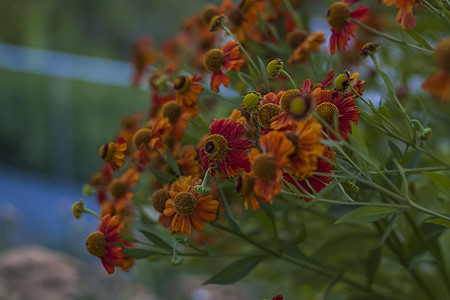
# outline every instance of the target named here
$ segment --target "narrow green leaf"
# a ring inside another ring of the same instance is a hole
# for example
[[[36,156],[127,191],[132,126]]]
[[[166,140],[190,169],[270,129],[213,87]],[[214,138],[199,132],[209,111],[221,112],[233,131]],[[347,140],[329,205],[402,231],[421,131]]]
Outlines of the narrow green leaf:
[[[261,74],[263,81],[264,81],[267,88],[269,87],[269,81],[267,75],[266,64],[264,64],[264,63],[258,55],[257,58]]]
[[[141,242],[132,236],[124,232],[119,232],[119,233],[124,241],[135,242],[133,243],[138,243]]]
[[[177,176],[180,176],[181,174],[179,167],[172,155],[170,151],[168,150],[167,149],[166,154],[167,162],[168,164]]]
[[[384,243],[394,227],[396,221],[398,216],[398,214],[394,214],[390,221],[389,222],[383,234],[380,239],[377,243],[375,247],[376,248],[381,248]]]
[[[367,259],[367,267],[366,271],[367,285],[369,288],[372,284],[374,279],[381,260],[381,247],[378,247],[371,250]]]
[[[387,74],[381,70],[378,70],[380,75],[385,83],[388,89],[392,95],[392,96],[396,98],[396,94],[394,86],[392,82]]]
[[[450,197],[450,179],[446,177],[439,174],[428,172],[424,172],[434,183],[442,193],[448,197]]]
[[[411,29],[412,30],[406,30],[407,33],[416,41],[425,48],[429,50],[433,51],[433,49],[425,39],[419,34],[415,31]]]
[[[346,214],[337,220],[334,224],[349,223],[367,223],[376,221],[386,217],[400,210],[398,208],[388,207],[368,206],[364,206],[356,209]]]
[[[425,222],[430,223],[431,223],[444,226],[445,227],[450,228],[450,221],[440,218],[433,218],[435,219],[430,219]]]
[[[161,247],[159,248],[165,249],[171,251],[172,249],[172,248],[167,242],[157,235],[151,232],[143,230],[139,230],[144,236],[156,246]]]
[[[398,146],[393,143],[393,142],[389,140],[388,144],[395,159],[397,159],[397,161],[402,161],[403,159],[403,155],[401,151],[398,147]]]
[[[122,252],[126,255],[132,258],[139,259],[145,258],[159,253],[149,249],[135,248],[134,248],[132,249],[123,250]]]
[[[175,181],[176,181],[176,177],[174,175],[164,172],[155,169],[151,169],[151,171],[159,182],[167,184],[172,182]]]
[[[240,280],[252,271],[259,263],[265,256],[255,256],[253,257],[247,257],[234,262],[229,265],[214,275],[202,284],[204,285],[209,284],[230,284]]]
[[[334,299],[331,292],[334,287],[341,279],[342,275],[340,273],[330,284],[327,288],[323,297],[323,300],[332,300]]]
[[[385,117],[388,119],[390,119],[390,113],[389,109],[385,106],[380,106],[379,108],[379,112]]]

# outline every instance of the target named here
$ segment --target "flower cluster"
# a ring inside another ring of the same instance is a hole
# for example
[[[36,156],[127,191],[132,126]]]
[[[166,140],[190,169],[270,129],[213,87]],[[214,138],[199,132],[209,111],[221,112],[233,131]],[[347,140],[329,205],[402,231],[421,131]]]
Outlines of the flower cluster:
[[[126,271],[134,264],[132,249],[139,237],[134,230],[136,222],[152,228],[149,240],[167,252],[155,252],[159,255],[173,255],[172,264],[179,264],[177,244],[187,245],[203,254],[211,255],[193,244],[219,240],[221,235],[209,236],[211,228],[235,233],[241,239],[244,235],[232,215],[249,216],[263,212],[270,216],[276,236],[276,220],[271,210],[287,199],[301,205],[310,205],[329,192],[341,193],[355,202],[349,195],[360,189],[355,182],[360,178],[369,188],[376,185],[371,173],[353,162],[353,156],[361,155],[364,165],[377,166],[367,153],[357,153],[367,148],[359,139],[360,116],[365,117],[369,125],[387,135],[406,143],[404,158],[398,149],[394,165],[406,160],[409,148],[420,149],[414,141],[427,139],[432,131],[424,129],[419,121],[404,118],[410,127],[406,137],[389,119],[389,112],[365,100],[366,83],[360,76],[369,82],[369,71],[348,72],[342,69],[336,50],[355,56],[352,48],[362,42],[349,43],[358,25],[367,30],[371,21],[368,4],[353,8],[359,0],[336,1],[323,11],[323,21],[328,23],[332,34],[326,47],[324,31],[309,32],[293,10],[298,8],[297,1],[242,0],[238,4],[225,0],[218,6],[208,4],[198,13],[187,19],[176,36],[162,44],[161,50],[154,50],[149,39],[143,39],[134,46],[132,63],[136,67],[132,84],[138,86],[145,82],[149,85],[150,108],[148,113],[138,112],[125,117],[115,137],[100,147],[101,169],[93,175],[85,190],[87,194],[95,194],[99,210],[100,226],[85,240],[88,253],[98,257],[110,275],[116,266]],[[450,40],[446,37],[432,50],[439,70],[423,84],[423,88],[442,100],[450,100]],[[412,10],[417,1],[386,1],[387,5],[397,4],[400,10],[396,18],[404,29],[416,26]],[[404,110],[391,85],[379,68],[374,54],[380,44],[369,42],[362,47],[361,56],[371,58],[403,114]],[[171,246],[153,232],[165,232],[176,237],[175,246]],[[388,208],[405,207],[396,201],[408,193],[409,187],[402,187],[401,193]],[[84,203],[74,206],[74,214],[78,219],[83,212],[95,213],[86,209]],[[342,61],[356,69],[355,61],[342,55]],[[284,258],[284,252],[270,251],[269,255]],[[335,68],[341,69],[338,75],[324,56],[333,60]],[[382,184],[377,191],[386,191],[387,184]],[[280,249],[285,243],[281,237],[278,242]],[[283,299],[280,294],[272,299]],[[230,227],[220,225],[226,221]],[[414,45],[417,49],[430,50]],[[388,191],[390,197],[396,192]]]

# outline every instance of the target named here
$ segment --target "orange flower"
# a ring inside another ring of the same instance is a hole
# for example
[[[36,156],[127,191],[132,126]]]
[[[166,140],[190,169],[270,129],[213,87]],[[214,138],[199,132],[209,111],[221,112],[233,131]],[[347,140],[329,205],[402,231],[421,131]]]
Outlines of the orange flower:
[[[416,0],[384,0],[384,3],[389,6],[391,6],[395,3],[398,9],[399,9],[397,13],[396,18],[397,23],[401,24],[401,27],[406,30],[406,29],[410,29],[416,27],[416,21],[412,11],[415,4],[417,4],[421,3],[420,1]]]
[[[123,255],[120,246],[116,246],[110,245],[122,241],[119,231],[119,227],[120,221],[116,216],[112,217],[109,215],[105,215],[102,220],[97,231],[93,232],[87,237],[86,244],[86,248],[91,255],[99,257],[108,274],[114,273],[114,267],[123,265]]]
[[[125,152],[127,149],[127,144],[124,138],[120,138],[117,142],[112,142],[102,145],[99,152],[102,159],[110,165],[115,172],[124,164],[125,160]]]
[[[194,189],[195,185],[201,184],[202,180],[192,177],[181,176],[172,186],[169,193],[170,197],[165,204],[164,216],[169,217],[173,217],[170,228],[170,232],[173,233],[179,232],[185,234],[191,234],[191,226],[197,231],[202,231],[206,228],[204,223],[209,223],[215,220],[219,204],[218,201],[212,199],[211,194],[207,195],[199,195]]]
[[[241,0],[238,6],[235,6],[230,0],[225,0],[219,8],[218,10],[218,14],[221,14],[225,12],[231,24],[231,31],[236,34],[238,40],[241,41],[245,40],[246,36],[250,36],[256,40],[260,40],[261,36],[260,32],[256,29],[255,25],[258,21],[258,13],[264,9],[264,0]]]
[[[247,173],[243,173],[242,175],[238,176],[235,182],[235,189],[236,193],[244,199],[244,207],[247,211],[248,207],[248,206],[249,201],[253,210],[257,210],[260,207],[258,202],[253,195],[253,192],[255,183],[255,179],[252,177]]]
[[[239,71],[243,63],[243,59],[238,59],[239,55],[239,47],[236,41],[230,41],[221,48],[223,49],[212,49],[205,55],[204,60],[204,65],[206,69],[212,73],[210,85],[211,90],[219,93],[219,87],[222,83],[226,88],[230,82],[230,78],[222,72],[222,66],[228,73],[231,69]]]
[[[175,80],[174,87],[177,93],[176,99],[181,106],[186,106],[190,107],[195,105],[198,101],[199,95],[203,90],[203,86],[197,83],[202,78],[195,76],[180,76]]]
[[[180,169],[182,175],[190,175],[194,176],[196,175],[200,175],[201,171],[201,166],[200,166],[198,153],[194,145],[186,145],[182,147],[178,151],[179,145],[173,150],[173,155],[176,160],[177,164],[179,165]]]
[[[433,56],[436,64],[439,68],[439,71],[433,75],[422,84],[422,88],[426,90],[436,97],[442,101],[450,101],[450,37],[447,37],[438,43],[435,48]]]
[[[306,61],[308,53],[313,51],[318,52],[322,43],[324,43],[325,39],[324,32],[322,31],[318,31],[308,36],[296,47],[294,51],[289,58],[288,61],[289,64],[294,64]]]
[[[294,131],[289,131],[285,132],[285,136],[292,142],[295,148],[293,154],[289,157],[290,163],[288,170],[289,174],[296,180],[302,180],[308,176],[312,176],[312,171],[316,170],[318,157],[322,155],[326,147],[319,142],[322,137],[321,131],[322,127],[316,119],[312,116],[307,119],[298,123],[297,129]]]
[[[167,119],[170,125],[170,129],[173,137],[176,141],[181,141],[189,121],[190,117],[198,115],[198,110],[196,106],[187,107],[182,105],[176,101],[167,101],[163,106],[160,112],[159,119]]]
[[[133,81],[133,85],[138,86],[143,78],[144,74],[147,70],[148,65],[152,63],[155,59],[155,55],[151,48],[151,38],[143,38],[137,42],[133,45],[132,58],[132,63],[135,70],[132,81]]]
[[[262,153],[259,153],[258,149],[253,148],[249,157],[252,167],[250,175],[255,178],[255,182],[254,189],[255,193],[261,202],[272,202],[275,195],[279,194],[281,190],[282,169],[289,165],[289,157],[295,149],[292,143],[282,132],[272,131],[265,135],[261,136],[260,142],[259,142]]]
[[[133,142],[134,146],[138,149],[138,152],[133,155],[134,159],[137,155],[138,162],[142,165],[146,166],[149,162],[149,155],[153,153],[155,147],[159,149],[163,147],[162,140],[168,133],[170,130],[170,123],[168,118],[161,119],[154,119],[149,122],[149,127],[145,127],[138,130],[133,137]]]

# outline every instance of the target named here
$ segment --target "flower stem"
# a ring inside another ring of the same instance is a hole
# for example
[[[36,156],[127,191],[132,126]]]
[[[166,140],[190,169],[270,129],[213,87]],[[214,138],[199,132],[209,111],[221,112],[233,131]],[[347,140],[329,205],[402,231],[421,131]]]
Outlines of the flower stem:
[[[358,20],[352,18],[351,21],[361,27],[365,29],[390,41],[409,47],[413,49],[418,50],[424,52],[428,54],[432,54],[432,51],[429,50],[423,47],[414,45],[394,37],[383,32],[377,30],[363,23]]]
[[[282,68],[281,73],[284,75],[289,78],[292,85],[294,89],[297,89],[297,86],[292,78],[288,72],[283,69]]]
[[[100,220],[102,220],[102,218],[95,212],[87,208],[84,208],[83,211],[83,213],[87,213],[92,215],[96,217]]]

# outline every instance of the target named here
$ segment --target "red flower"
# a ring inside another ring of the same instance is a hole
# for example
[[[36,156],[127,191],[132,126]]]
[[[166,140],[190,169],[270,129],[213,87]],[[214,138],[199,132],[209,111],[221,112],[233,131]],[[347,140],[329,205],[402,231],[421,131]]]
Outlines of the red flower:
[[[367,5],[361,6],[352,12],[350,10],[350,5],[361,0],[342,0],[344,1],[336,2],[330,6],[327,15],[327,21],[331,28],[332,33],[329,45],[331,54],[335,54],[337,44],[339,51],[344,51],[350,38],[350,36],[354,36],[354,32],[356,28],[356,24],[348,22],[348,18],[352,18],[361,21],[365,20],[368,16],[369,12],[369,8]]]
[[[222,72],[222,66],[226,72],[230,71],[231,69],[239,71],[243,63],[243,59],[238,59],[239,53],[239,47],[236,41],[230,41],[220,49],[213,49],[209,51],[206,55],[204,59],[204,65],[206,69],[212,73],[210,85],[211,90],[219,93],[219,87],[222,83],[227,88],[230,81],[230,79],[227,75]]]
[[[246,149],[251,148],[250,140],[246,138],[242,139],[238,139],[245,134],[246,130],[242,124],[229,119],[215,119],[210,126],[210,135],[206,138],[200,151],[200,155],[202,160],[202,166],[205,170],[209,168],[212,163],[216,163],[219,171],[224,177],[233,177],[239,174],[240,170],[245,170],[246,172],[250,172],[250,164]]]
[[[334,98],[333,95],[333,91],[322,90],[317,93],[317,99],[316,97],[317,104],[315,111],[333,128],[337,117],[338,130],[340,135],[343,139],[347,139],[351,132],[351,121],[357,126],[360,113],[359,109],[355,104],[354,98],[350,96],[344,99],[342,93],[338,92]],[[323,127],[324,132],[332,139],[334,140],[338,139],[330,129]]]
[[[283,179],[288,182],[294,185],[298,190],[304,194],[308,193],[310,195],[314,193],[309,186],[310,185],[314,191],[316,193],[320,192],[326,185],[330,183],[332,179],[330,176],[322,175],[323,174],[332,174],[332,168],[335,166],[328,161],[320,157],[319,157],[317,161],[317,168],[314,172],[321,173],[321,175],[314,175],[305,177],[303,180],[296,180],[291,174],[287,173],[283,174]],[[334,160],[335,153],[328,148],[326,148],[323,156],[330,160]],[[308,202],[312,199],[299,196],[299,198]],[[308,186],[307,180],[310,184]]]
[[[112,217],[109,214],[104,216],[99,227],[98,231],[93,232],[87,237],[86,244],[86,248],[91,255],[99,257],[108,274],[113,274],[115,266],[121,266],[123,263],[124,256],[121,251],[122,247],[111,245],[122,241],[119,231],[120,222],[117,216]]]

